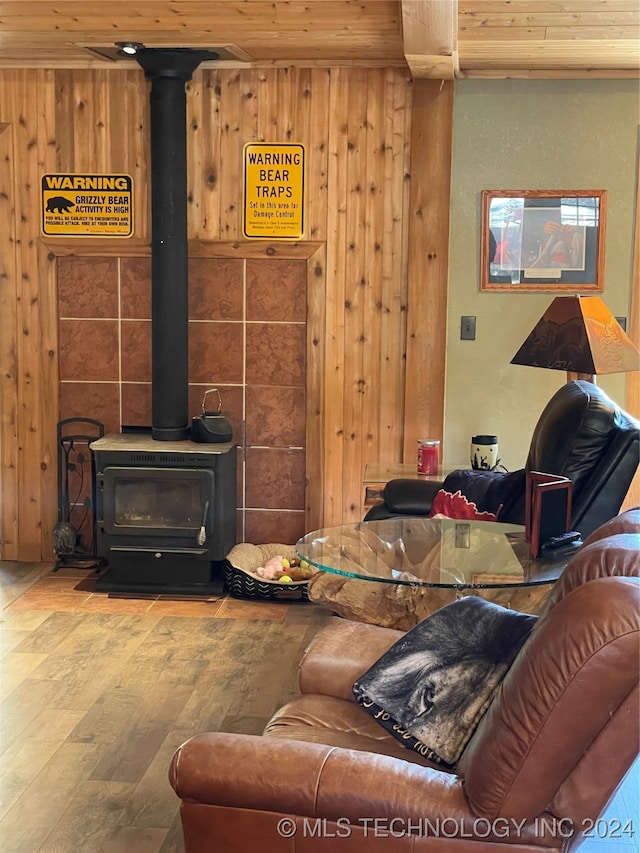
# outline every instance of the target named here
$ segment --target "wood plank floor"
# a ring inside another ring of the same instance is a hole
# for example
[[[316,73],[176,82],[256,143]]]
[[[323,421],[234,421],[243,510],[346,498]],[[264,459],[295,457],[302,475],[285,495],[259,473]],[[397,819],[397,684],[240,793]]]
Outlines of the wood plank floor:
[[[273,711],[296,693],[297,664],[306,645],[332,614],[315,604],[242,601],[226,597],[208,601],[113,598],[87,590],[86,571],[66,568],[52,574],[50,565],[0,562],[0,751],[3,767],[0,788],[0,851],[10,853],[184,853],[177,800],[166,778],[170,759],[178,745],[193,734],[211,729],[259,734]],[[604,818],[610,822],[632,820],[636,833],[639,829],[640,766],[638,761]],[[588,841],[582,849],[586,853],[639,853],[637,835]]]
[[[88,573],[69,568],[53,574],[47,566],[0,562],[0,675],[2,690],[0,709],[0,749],[3,769],[0,790],[0,849],[5,853],[177,853],[184,850],[176,797],[166,778],[171,756],[180,743],[192,735],[209,729],[260,734],[272,712],[297,692],[297,664],[309,640],[331,616],[328,610],[309,603],[246,601],[225,597],[209,601],[122,599],[75,589]]]

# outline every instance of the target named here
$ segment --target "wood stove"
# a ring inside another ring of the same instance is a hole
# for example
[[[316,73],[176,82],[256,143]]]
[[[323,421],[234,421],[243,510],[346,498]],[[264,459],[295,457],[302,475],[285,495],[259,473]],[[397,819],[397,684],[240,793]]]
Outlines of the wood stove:
[[[147,434],[122,433],[103,437],[90,445],[95,454],[97,490],[96,498],[97,552],[109,565],[97,584],[98,590],[123,592],[218,593],[223,585],[221,565],[216,573],[215,563],[223,560],[236,541],[236,446],[232,443],[196,443],[189,440],[188,393],[188,260],[187,223],[186,83],[202,60],[216,58],[211,52],[186,49],[141,49],[135,56],[151,83],[150,93],[152,316],[152,423]]]
[[[91,444],[96,463],[96,504],[97,552],[107,561],[109,568],[96,584],[99,591],[164,592],[189,594],[221,591],[222,571],[216,563],[223,560],[236,541],[236,446],[232,444],[196,444],[188,440],[170,442],[156,441],[149,435],[122,434],[104,436]]]

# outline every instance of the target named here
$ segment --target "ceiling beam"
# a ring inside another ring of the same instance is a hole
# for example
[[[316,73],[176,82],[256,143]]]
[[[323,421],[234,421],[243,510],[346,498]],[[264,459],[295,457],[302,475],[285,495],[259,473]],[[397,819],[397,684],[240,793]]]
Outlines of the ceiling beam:
[[[457,76],[459,71],[457,46],[458,0],[401,0],[404,55],[413,77],[418,78],[452,79]]]

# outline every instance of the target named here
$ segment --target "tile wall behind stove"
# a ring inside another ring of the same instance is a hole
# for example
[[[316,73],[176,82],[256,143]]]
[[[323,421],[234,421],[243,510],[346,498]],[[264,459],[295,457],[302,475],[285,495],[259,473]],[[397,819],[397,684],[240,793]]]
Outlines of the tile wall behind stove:
[[[231,419],[238,447],[238,541],[294,543],[304,532],[305,470],[306,301],[307,264],[305,260],[191,258],[189,264],[189,417],[199,415],[205,389],[219,387],[225,414]],[[149,258],[59,257],[58,262],[60,417],[91,417],[103,422],[107,433],[120,432],[122,426],[151,426],[151,262]]]

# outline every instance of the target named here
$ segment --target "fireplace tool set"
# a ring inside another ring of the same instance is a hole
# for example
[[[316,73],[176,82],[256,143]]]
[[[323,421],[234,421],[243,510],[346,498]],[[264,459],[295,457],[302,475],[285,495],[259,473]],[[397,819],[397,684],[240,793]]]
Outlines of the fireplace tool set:
[[[57,557],[54,572],[64,565],[75,565],[84,568],[94,568],[104,562],[95,553],[96,540],[95,519],[95,465],[93,452],[90,448],[90,443],[104,435],[104,425],[96,420],[84,418],[67,418],[57,424],[58,469],[57,474],[58,496],[58,520],[53,530],[54,553]]]

